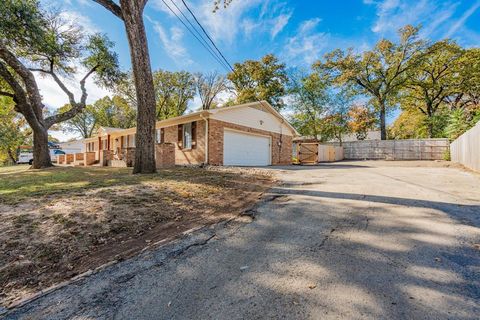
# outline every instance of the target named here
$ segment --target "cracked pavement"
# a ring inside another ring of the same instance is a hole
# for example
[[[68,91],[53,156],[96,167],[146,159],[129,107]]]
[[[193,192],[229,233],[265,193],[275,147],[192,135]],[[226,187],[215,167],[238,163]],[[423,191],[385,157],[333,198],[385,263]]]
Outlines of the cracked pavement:
[[[480,305],[480,176],[457,169],[429,163],[409,162],[361,161],[303,167],[272,168],[284,183],[272,189],[271,194],[252,211],[254,219],[247,217],[194,232],[180,240],[109,267],[88,277],[43,296],[4,315],[8,319],[318,319],[478,319]]]

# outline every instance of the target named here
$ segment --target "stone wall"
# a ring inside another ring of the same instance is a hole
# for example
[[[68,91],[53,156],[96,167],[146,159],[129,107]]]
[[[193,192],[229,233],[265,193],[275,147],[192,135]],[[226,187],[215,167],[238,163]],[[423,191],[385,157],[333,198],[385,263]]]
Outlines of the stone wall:
[[[213,119],[209,119],[209,151],[208,149],[209,157],[209,164],[214,165],[223,165],[223,147],[224,129],[227,128],[243,131],[248,133],[259,134],[271,137],[272,144],[271,148],[272,160],[272,165],[288,165],[292,163],[292,136],[285,135],[281,135],[277,133],[256,129],[234,124]]]
[[[108,166],[109,161],[112,160],[113,160],[114,153],[113,150],[101,150],[100,153],[100,164],[103,166]]]

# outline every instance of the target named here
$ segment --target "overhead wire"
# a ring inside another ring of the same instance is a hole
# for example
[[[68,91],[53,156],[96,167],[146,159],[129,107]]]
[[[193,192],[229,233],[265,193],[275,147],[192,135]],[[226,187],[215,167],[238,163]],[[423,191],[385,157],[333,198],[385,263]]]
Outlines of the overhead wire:
[[[204,39],[197,36],[183,20],[171,7],[165,0],[161,0],[170,11],[196,39],[210,54],[220,65],[228,71],[230,71],[229,67],[228,66],[215,52],[208,44],[208,42]],[[185,17],[185,16],[181,10],[177,7],[173,1],[174,0],[170,0],[177,8],[181,14]],[[192,23],[187,19],[186,19],[189,23],[193,27]],[[196,31],[198,35],[199,34],[198,30],[194,29]]]
[[[223,53],[220,50],[206,30],[199,21],[196,16],[184,0],[181,0],[186,9],[187,9],[197,24],[201,29],[210,42],[218,53],[222,59],[224,63],[220,63],[218,55],[213,55],[220,64],[224,67],[228,66],[227,71],[231,71],[234,72],[234,69]],[[162,0],[167,6],[170,10],[182,23],[202,44],[205,48],[205,43],[201,42],[197,36],[193,33],[183,21],[170,7],[164,0]],[[184,15],[182,10],[174,3],[174,0],[169,0],[174,4],[177,9],[188,22],[197,33],[199,33],[197,29],[193,26],[189,19]],[[257,100],[263,107],[265,107],[264,101]],[[209,51],[212,54],[213,49],[208,45]],[[207,41],[202,37],[201,37],[203,41]]]
[[[211,43],[223,59],[229,67],[232,72],[234,71],[233,67],[232,66],[228,61],[223,54],[219,49],[215,43],[209,35],[205,29],[201,24],[193,12],[189,7],[184,0],[181,0],[184,5],[192,16],[201,29],[210,41]]]

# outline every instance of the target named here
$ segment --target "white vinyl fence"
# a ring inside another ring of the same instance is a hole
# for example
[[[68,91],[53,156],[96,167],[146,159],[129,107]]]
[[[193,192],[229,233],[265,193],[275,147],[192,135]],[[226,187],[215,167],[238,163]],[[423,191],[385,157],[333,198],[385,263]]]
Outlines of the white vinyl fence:
[[[475,126],[466,132],[450,144],[451,160],[453,161],[462,164],[467,167],[476,171],[480,171],[480,121]]]
[[[406,140],[371,140],[348,142],[343,142],[344,152],[344,158],[353,160],[368,159],[406,160],[441,160],[445,158],[446,153],[449,149],[449,143],[448,139],[408,139]]]

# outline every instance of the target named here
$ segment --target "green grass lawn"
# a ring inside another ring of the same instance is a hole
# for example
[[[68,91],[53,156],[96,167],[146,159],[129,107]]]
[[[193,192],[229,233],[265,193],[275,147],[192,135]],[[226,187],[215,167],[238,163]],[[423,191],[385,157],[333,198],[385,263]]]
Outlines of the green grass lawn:
[[[31,170],[28,165],[0,167],[0,304],[6,305],[14,299],[61,281],[123,255],[130,255],[143,249],[145,244],[178,234],[193,227],[234,217],[256,202],[260,193],[271,185],[272,179],[268,175],[247,170],[187,168],[179,167],[162,170],[155,174],[133,175],[130,168],[90,167],[55,167],[39,170]]]
[[[221,174],[211,171],[203,170],[195,168],[177,168],[166,170],[159,170],[157,174],[141,175],[135,175],[131,174],[132,168],[90,167],[53,167],[48,169],[36,170],[31,170],[28,165],[17,165],[19,166],[3,167],[0,168],[0,202],[8,204],[16,204],[27,198],[49,195],[83,192],[90,189],[95,189],[105,187],[127,185],[135,185],[144,183],[167,182],[177,183],[180,181],[195,182],[208,185],[213,182],[217,185],[227,181],[232,175],[228,173]]]

